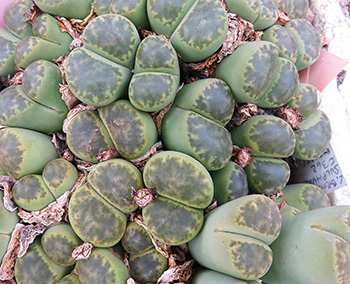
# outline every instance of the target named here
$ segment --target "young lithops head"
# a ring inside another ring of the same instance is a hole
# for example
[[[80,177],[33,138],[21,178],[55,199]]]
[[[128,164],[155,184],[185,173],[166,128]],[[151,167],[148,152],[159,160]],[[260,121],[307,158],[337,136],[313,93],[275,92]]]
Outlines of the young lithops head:
[[[119,100],[104,107],[99,110],[99,114],[103,123],[106,127],[111,138],[118,152],[122,157],[130,159],[137,158],[145,154],[156,142],[158,138],[157,130],[154,122],[149,114],[139,110],[132,106],[130,102],[126,100]]]
[[[256,30],[264,30],[269,27],[273,25],[277,20],[279,15],[279,11],[277,6],[274,0],[257,0],[260,8],[259,15],[255,21],[253,23],[255,31]]]
[[[70,225],[66,223],[61,223],[53,226],[47,229],[42,236],[41,241],[42,246],[47,255],[56,263],[63,266],[69,266],[74,265],[75,261],[72,256],[72,253],[75,248],[82,244],[82,242],[77,236]]]
[[[165,116],[162,123],[162,140],[166,148],[170,150],[174,150],[183,152],[193,157],[199,161],[209,170],[217,170],[224,167],[227,164],[231,157],[233,147],[229,132],[219,124],[200,115],[192,111],[186,110],[177,107],[173,107]]]
[[[310,84],[304,83],[300,83],[298,86],[296,93],[291,101],[290,101],[285,105],[287,105],[291,107],[296,107],[298,112],[305,118],[311,115],[318,107],[320,103],[320,93],[317,89],[317,88]]]
[[[176,94],[178,88],[180,73],[177,55],[171,44],[163,38],[158,36],[149,36],[144,39],[139,46],[136,54],[135,65],[134,69],[135,73],[129,85],[129,98],[131,103],[137,108],[144,111],[151,112],[157,111],[165,107],[172,101]]]
[[[296,139],[296,145],[295,150],[292,156],[299,159],[304,160],[311,160],[315,159],[319,157],[325,152],[329,145],[332,133],[330,121],[326,114],[320,110],[316,110],[310,116],[303,120],[303,122],[297,125],[301,128],[295,131]]]
[[[25,255],[20,258],[17,258],[15,265],[15,278],[18,284],[52,284],[56,283],[65,275],[71,270],[71,268],[58,265],[52,260],[49,257],[45,252],[42,247],[38,238],[29,247]]]
[[[7,30],[3,28],[0,28],[0,46],[2,47],[0,53],[0,77],[5,77],[12,76],[16,73],[14,59],[15,48],[18,43],[20,39],[13,35]]]
[[[233,144],[242,147],[246,146],[253,150],[252,155],[256,156],[273,157],[288,157],[293,154],[296,141],[295,135],[293,130],[289,124],[281,118],[270,115],[257,115],[252,117],[241,125],[234,128],[231,133]]]
[[[256,284],[261,282],[255,281],[247,281],[232,277],[226,274],[220,273],[216,271],[202,268],[195,271],[193,276],[191,276],[191,284],[210,284],[214,283],[227,284]]]
[[[34,0],[35,3],[43,12],[67,18],[82,19],[88,16],[91,10],[91,5],[94,0],[49,0],[51,1],[45,0]]]
[[[209,172],[213,180],[214,186],[214,197],[219,205],[223,204],[239,197],[247,195],[249,190],[248,185],[247,177],[242,167],[236,163],[231,160],[225,167],[217,171]]]
[[[68,215],[71,226],[75,232],[83,241],[88,242],[97,247],[111,247],[120,241],[125,231],[127,219],[126,215],[111,205],[106,201],[87,184],[86,184],[74,191],[70,200],[68,211]]]
[[[265,41],[257,41],[255,42],[248,42],[239,46],[234,53],[223,59],[216,69],[216,77],[225,81],[230,87],[237,102],[241,103],[254,102],[260,98],[265,93],[271,82],[274,76],[274,72],[278,62],[278,49],[273,43]]]
[[[127,266],[108,249],[100,249],[94,248],[91,253],[89,259],[85,260],[78,260],[76,264],[76,270],[79,276],[80,283],[89,284],[103,283],[114,284],[125,284],[129,276],[128,270]]]
[[[96,165],[90,172],[87,179],[91,187],[101,196],[114,206],[123,212],[128,213],[135,211],[137,207],[136,203],[132,205],[125,202],[125,199],[132,201],[131,191],[132,187],[138,190],[144,187],[141,173],[134,165],[129,162],[122,159],[110,159],[110,160],[102,162]]]
[[[145,185],[149,188],[155,188],[157,193],[157,197],[156,201],[147,205],[143,210],[143,217],[146,225],[154,236],[161,241],[165,243],[174,245],[184,243],[193,238],[198,232],[202,224],[203,214],[201,210],[209,205],[213,196],[213,184],[210,176],[207,170],[198,161],[187,155],[179,152],[171,151],[165,151],[159,153],[151,158],[146,165],[143,174]]]
[[[270,199],[261,195],[248,195],[231,201],[216,208],[206,215],[203,227],[199,234],[192,240],[188,244],[191,255],[199,264],[207,268],[233,276],[242,279],[251,280],[258,279],[267,272],[271,265],[272,261],[272,252],[269,246],[279,235],[281,227],[281,217],[277,205]]]
[[[310,211],[316,209],[330,206],[330,201],[327,195],[324,190],[317,186],[312,184],[306,184],[302,183],[300,184],[291,184],[286,186],[282,191],[283,195],[277,198],[276,201],[278,203],[285,201],[288,205],[296,208],[303,212]]]
[[[8,174],[13,178],[18,179],[27,174],[41,173],[46,164],[50,161],[58,157],[57,152],[49,136],[34,131],[18,128],[5,128],[0,130],[0,162]]]
[[[261,157],[255,157],[244,169],[247,176],[248,184],[249,187],[253,192],[266,194],[267,195],[274,194],[282,190],[286,185],[289,180],[290,174],[290,168],[288,164],[284,160],[280,159]]]
[[[13,199],[17,205],[25,210],[29,211],[33,211],[40,210],[44,208],[52,202],[56,200],[48,189],[41,175],[31,174],[32,175],[27,175],[18,180],[18,182],[14,185],[12,189],[13,193]]]
[[[309,6],[309,1],[305,0],[288,0],[289,4],[289,9],[286,11],[288,15],[291,19],[302,19],[306,16]]]
[[[95,11],[98,15],[107,14],[119,14],[127,18],[138,28],[145,28],[145,29],[149,28],[149,24],[147,14],[147,7],[146,9],[147,1],[145,0],[136,0],[132,1],[128,0],[94,0],[93,4]]]
[[[129,257],[130,273],[132,278],[139,284],[156,283],[158,279],[162,274],[168,267],[168,260],[159,252],[155,249],[153,249],[137,254],[131,254]]]
[[[34,20],[33,27],[33,32],[34,36],[29,36],[22,39],[16,47],[15,54],[15,64],[23,68],[25,68],[31,63],[42,58],[49,61],[56,59],[64,54],[68,55],[70,51],[69,46],[73,38],[66,32],[61,31],[57,20],[52,16],[46,13],[43,13]]]
[[[269,272],[261,279],[265,282],[273,284],[316,283],[328,283],[341,284],[350,282],[350,236],[349,232],[350,226],[350,206],[329,206],[331,207],[317,209],[299,214],[293,217],[283,220],[281,234],[271,246],[273,253],[274,261]]]
[[[68,161],[64,159],[56,159],[49,162],[45,167],[42,174],[45,183],[49,190],[56,199],[58,198],[67,191],[70,191],[73,187],[75,183],[78,178],[78,172],[74,165]]]
[[[301,70],[311,65],[317,60],[320,55],[321,51],[321,47],[322,47],[320,38],[316,30],[311,23],[304,19],[297,19],[293,20],[286,24],[285,28],[293,35],[297,44],[298,52],[298,56],[295,64],[298,70]]]
[[[146,230],[141,226],[134,222],[129,222],[126,228],[125,234],[124,235],[121,241],[123,247],[128,253],[135,254],[141,253],[146,251],[154,247],[154,246],[150,237]]]
[[[157,0],[147,1],[147,9],[149,20],[153,30],[158,34],[163,34],[169,38],[177,51],[181,56],[182,60],[186,62],[194,62],[202,60],[210,56],[221,46],[225,39],[228,28],[228,23],[227,14],[221,2],[219,1],[204,0],[178,1],[165,2]]]
[[[190,110],[195,112],[224,126],[229,122],[233,114],[235,105],[235,100],[231,91],[227,84],[222,80],[214,78],[209,78],[196,81],[186,85],[177,93],[176,98],[173,105],[183,109]]]

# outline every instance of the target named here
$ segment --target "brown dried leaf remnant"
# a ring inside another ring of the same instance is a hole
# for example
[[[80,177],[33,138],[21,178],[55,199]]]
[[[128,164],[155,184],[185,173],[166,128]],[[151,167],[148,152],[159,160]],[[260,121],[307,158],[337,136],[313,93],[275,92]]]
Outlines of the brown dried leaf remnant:
[[[131,188],[131,195],[133,199],[132,201],[127,200],[129,199],[124,198],[124,200],[126,203],[131,205],[136,204],[140,207],[138,208],[143,208],[148,204],[154,202],[156,199],[156,189],[154,188],[149,189],[147,188],[136,190],[132,185]]]
[[[137,158],[133,159],[128,159],[128,161],[132,163],[134,165],[142,172],[146,164],[150,158],[161,151],[162,147],[162,142],[160,141],[153,145],[149,151],[148,151],[143,155]]]
[[[294,130],[298,130],[300,129],[298,125],[300,123],[303,121],[302,115],[296,110],[298,109],[294,107],[290,107],[286,106],[288,107],[281,107],[277,108],[274,112],[275,115],[281,118],[287,122]]]
[[[192,266],[194,262],[193,260],[189,260],[184,263],[184,264],[173,267],[171,267],[165,271],[157,281],[157,284],[160,283],[164,283],[162,284],[169,283],[173,283],[174,281],[185,282],[189,279],[192,274]]]
[[[242,148],[239,147],[234,145],[233,148],[232,158],[234,161],[235,162],[243,168],[245,168],[253,159],[250,154],[251,154],[253,150],[245,146]]]
[[[27,12],[26,12],[22,15],[24,16],[26,20],[25,21],[25,25],[27,25],[29,23],[33,24],[35,22],[36,18],[43,14],[43,13],[36,4],[35,4],[33,0],[32,2],[29,13]]]
[[[17,181],[13,178],[9,176],[0,176],[0,190],[3,190],[4,192],[3,200],[3,204],[6,209],[7,210],[11,212],[15,211],[17,208],[12,200],[12,195],[13,197],[12,191],[12,187],[16,182]]]
[[[92,250],[93,246],[92,244],[88,242],[84,242],[84,243],[74,249],[72,253],[72,258],[76,260],[86,260],[90,257]]]
[[[235,126],[238,126],[242,124],[247,120],[253,116],[258,115],[262,113],[262,110],[258,108],[256,104],[250,103],[246,103],[248,104],[240,105],[241,106],[236,105],[236,108],[234,113],[230,121],[227,125],[227,127],[230,132]]]
[[[111,148],[107,150],[103,150],[102,147],[99,151],[99,153],[97,155],[97,161],[100,162],[107,161],[107,160],[120,157],[120,155],[117,150],[116,148]]]

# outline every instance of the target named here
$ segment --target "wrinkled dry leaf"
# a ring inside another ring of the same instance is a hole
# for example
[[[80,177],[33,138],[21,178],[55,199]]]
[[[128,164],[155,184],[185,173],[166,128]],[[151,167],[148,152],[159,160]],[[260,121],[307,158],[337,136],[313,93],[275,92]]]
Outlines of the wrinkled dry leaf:
[[[188,280],[192,274],[192,266],[194,262],[193,260],[189,260],[184,263],[184,264],[173,267],[165,271],[157,281],[157,284],[160,283],[172,283],[176,281],[184,282]]]
[[[130,216],[130,220],[136,223],[144,228],[150,237],[154,246],[155,246],[156,250],[160,252],[165,258],[169,258],[172,252],[171,250],[171,246],[165,244],[157,240],[151,233],[145,224],[144,224],[142,216],[134,213],[131,213]]]
[[[291,21],[291,19],[286,12],[281,9],[279,9],[279,13],[278,18],[275,24],[277,25],[281,25],[283,26],[287,24],[287,23]]]
[[[298,130],[300,129],[298,125],[300,123],[304,120],[303,119],[301,115],[297,110],[295,107],[290,107],[286,106],[288,107],[280,107],[274,110],[274,114],[279,117],[286,121],[294,130]]]
[[[245,168],[253,159],[250,154],[252,153],[252,149],[249,148],[245,146],[243,148],[239,148],[239,147],[234,145],[233,149],[232,158],[234,161],[235,162],[243,168]]]
[[[86,260],[90,257],[93,246],[91,243],[85,242],[83,244],[75,248],[72,253],[72,258],[76,260]]]
[[[67,191],[55,201],[50,204],[45,208],[39,211],[34,211],[28,212],[20,208],[18,214],[21,219],[26,223],[31,223],[41,224],[46,227],[59,223],[63,220],[66,213],[66,207],[70,195],[70,191]]]
[[[107,150],[104,150],[101,148],[97,156],[97,161],[100,162],[107,161],[107,160],[120,157],[120,155],[117,150],[116,148],[111,148]]]
[[[70,192],[71,194],[74,193],[75,190],[80,187],[84,184],[85,184],[87,180],[88,172],[85,170],[78,172],[78,178],[73,187],[71,191]]]
[[[258,108],[255,104],[251,103],[248,103],[240,106],[236,106],[236,109],[230,121],[227,125],[227,129],[228,128],[230,132],[235,126],[239,126],[240,125],[253,116],[258,115],[262,113],[262,110]]]
[[[73,39],[69,47],[70,50],[83,46],[83,42],[81,33],[79,33],[79,31],[72,26],[71,22],[63,17],[60,17],[56,16],[57,21],[58,19],[58,24],[62,32],[67,32]]]
[[[286,206],[284,205],[287,205],[286,201],[284,199],[282,202],[278,204],[279,211],[284,210],[282,209]]]
[[[261,194],[267,196],[269,198],[273,201],[277,201],[276,200],[278,197],[283,196],[283,192],[281,191],[278,192],[274,194],[269,195]]]
[[[64,133],[67,133],[67,129],[70,122],[75,116],[81,112],[88,110],[96,110],[99,108],[97,107],[92,106],[82,103],[77,105],[68,112],[67,117],[64,121],[62,129]]]
[[[32,23],[32,25],[37,17],[38,17],[43,13],[38,7],[33,0],[32,2],[29,13],[27,12],[23,13],[23,17],[25,17],[25,25],[29,24],[27,23]]]
[[[58,58],[58,59],[52,61],[59,67],[59,69],[60,71],[63,84],[67,84],[65,72],[67,59],[68,58],[64,53],[63,55]]]
[[[22,84],[23,73],[24,69],[21,68],[17,66],[16,65],[15,70],[18,71],[9,81],[9,85],[12,86],[18,85]]]
[[[129,163],[130,162],[138,168],[142,173],[146,164],[151,157],[156,154],[160,152],[163,146],[161,140],[153,145],[149,151],[140,157],[135,159],[128,159]]]
[[[213,199],[210,205],[206,208],[205,208],[204,212],[205,216],[207,214],[216,208],[217,208],[218,204],[217,205],[217,200],[213,198]]]
[[[133,199],[132,201],[127,200],[129,199],[124,198],[124,200],[127,204],[131,205],[136,204],[140,207],[138,208],[143,208],[148,204],[154,202],[156,199],[156,189],[154,188],[150,188],[152,189],[147,188],[136,190],[132,185],[131,187],[131,195]]]
[[[9,176],[0,176],[0,189],[4,191],[3,202],[4,207],[9,211],[12,212],[16,210],[15,204],[12,200],[12,195],[13,197],[12,190],[12,186],[16,183],[16,179],[13,178]]]
[[[161,135],[161,129],[162,121],[165,115],[170,109],[173,103],[173,100],[169,105],[159,111],[151,113],[151,116],[156,125],[157,129],[158,135]]]
[[[92,21],[97,15],[94,9],[94,7],[95,6],[91,5],[91,9],[90,13],[86,18],[82,20],[76,19],[71,19],[70,21],[72,25],[78,32],[78,33],[82,34],[83,32],[83,31],[90,21]]]
[[[188,251],[188,245],[186,244],[182,244],[184,245],[176,246],[172,247],[172,253],[169,257],[168,261],[169,267],[176,267],[177,265],[182,264],[186,261],[186,254]]]
[[[69,87],[68,84],[60,84],[59,92],[62,94],[62,99],[65,103],[67,106],[69,110],[71,110],[81,103],[79,99],[74,96]]]
[[[97,165],[91,162],[89,162],[76,158],[75,157],[75,161],[77,164],[77,168],[80,170],[84,171],[88,171],[88,172],[92,170],[92,169]]]

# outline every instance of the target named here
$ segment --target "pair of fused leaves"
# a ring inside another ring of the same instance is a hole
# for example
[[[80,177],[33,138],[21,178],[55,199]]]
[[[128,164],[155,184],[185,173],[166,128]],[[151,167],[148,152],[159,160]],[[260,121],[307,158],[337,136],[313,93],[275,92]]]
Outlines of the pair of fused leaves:
[[[75,190],[70,200],[68,214],[70,223],[75,232],[83,241],[88,242],[98,247],[111,247],[120,241],[125,231],[127,220],[127,214],[136,210],[137,204],[128,204],[125,199],[131,201],[131,187],[138,189],[143,188],[142,175],[136,167],[127,161],[120,159],[112,159],[100,163],[91,170],[87,178],[87,183]]]
[[[67,191],[70,191],[78,178],[78,173],[73,164],[66,160],[62,159],[56,159],[49,162],[44,168],[42,174],[28,174],[18,180],[12,188],[14,202],[23,209],[30,211],[37,211],[44,208],[56,200]]]
[[[166,2],[158,0],[139,0],[135,1],[105,0],[94,0],[94,6],[98,15],[110,13],[120,14],[130,19],[137,27],[148,28],[150,26],[155,33],[164,35],[169,38],[177,52],[179,53],[183,61],[188,62],[194,62],[202,60],[208,57],[220,48],[225,39],[228,27],[228,22],[225,9],[220,1],[206,0],[192,0],[170,1]]]
[[[185,85],[178,93],[171,109],[165,116],[162,123],[162,140],[167,149],[179,151],[183,152],[193,157],[199,161],[209,170],[217,170],[224,167],[230,161],[232,150],[232,142],[228,131],[223,127],[230,119],[234,111],[234,106],[235,100],[233,97],[230,89],[224,81],[217,79],[204,79]]]
[[[128,94],[131,102],[135,107],[143,111],[157,111],[168,105],[175,96],[179,82],[179,66],[176,53],[170,43],[161,37],[153,36],[146,38],[140,43],[140,38],[136,27],[126,17],[119,15],[109,14],[97,17],[87,25],[83,33],[83,47],[75,49],[68,57],[66,69],[67,82],[74,95],[83,102],[95,106],[105,106],[121,98],[126,98]],[[135,74],[132,76],[132,68]]]
[[[8,126],[25,128],[45,133],[54,132],[58,132],[62,130],[63,121],[68,113],[68,109],[61,97],[59,90],[59,85],[61,82],[61,74],[57,65],[45,60],[39,60],[30,64],[23,73],[22,84],[8,87],[0,93],[0,124]]]

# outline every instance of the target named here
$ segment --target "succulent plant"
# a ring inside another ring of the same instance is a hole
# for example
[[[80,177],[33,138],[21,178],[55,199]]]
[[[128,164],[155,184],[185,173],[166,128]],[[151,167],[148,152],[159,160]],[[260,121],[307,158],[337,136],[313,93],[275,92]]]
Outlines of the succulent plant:
[[[295,107],[302,116],[304,118],[305,118],[311,115],[318,107],[320,103],[320,98],[319,93],[320,93],[317,89],[317,88],[310,84],[306,83],[300,83],[298,86],[296,93],[292,99],[292,100],[285,104],[291,107]]]
[[[268,157],[288,157],[293,154],[296,142],[294,131],[288,123],[281,118],[271,115],[256,115],[247,120],[241,125],[234,128],[231,133],[233,144],[241,147],[245,146],[251,148],[253,156]]]
[[[278,236],[281,228],[281,217],[277,205],[270,199],[261,195],[248,195],[236,199],[226,203],[214,209],[206,215],[203,227],[198,235],[189,242],[189,250],[194,259],[201,265],[205,267],[240,279],[249,280],[254,280],[259,278],[265,274],[269,269],[272,263],[272,252],[269,246]]]
[[[54,15],[61,16],[66,18],[83,19],[89,15],[91,8],[92,0],[39,0],[34,0],[35,4],[39,7],[41,11]]]
[[[122,246],[125,250],[127,252],[130,254],[135,254],[139,253],[144,252],[152,248],[154,248],[154,246],[150,237],[146,230],[141,226],[134,222],[129,222],[127,225],[125,232],[121,241]]]
[[[120,241],[125,232],[127,220],[126,214],[135,211],[138,205],[133,204],[128,204],[125,199],[131,200],[131,188],[133,187],[137,190],[143,188],[142,176],[138,169],[129,162],[121,159],[113,159],[99,163],[92,169],[88,176],[87,183],[76,190],[72,195],[69,206],[68,213],[70,223],[75,232],[83,241],[88,242],[98,247],[112,247]]]
[[[125,284],[129,276],[128,270],[127,266],[108,249],[94,248],[91,253],[89,259],[85,260],[77,260],[76,266],[76,270],[79,276],[80,282],[86,284],[106,283],[113,284]]]
[[[98,15],[107,14],[119,14],[129,19],[136,27],[141,28],[149,28],[149,24],[147,14],[147,0],[136,0],[132,1],[126,0],[94,0],[93,4],[95,10]]]
[[[229,122],[234,112],[235,100],[231,91],[227,84],[222,80],[214,78],[207,78],[184,85],[177,94],[173,105],[183,109],[193,111],[224,126]]]
[[[48,228],[44,233],[41,238],[41,244],[44,250],[49,257],[56,263],[63,266],[69,266],[74,265],[75,261],[72,256],[72,253],[75,248],[82,244],[82,241],[77,237],[72,228],[69,224],[65,223],[60,223],[55,225]]]
[[[82,37],[84,46],[73,50],[68,56],[66,68],[66,77],[69,87],[75,96],[81,101],[90,105],[97,106],[107,105],[119,98],[126,97],[128,85],[131,77],[131,70],[133,67],[136,50],[140,42],[140,38],[137,30],[130,20],[120,15],[109,14],[102,15],[92,20],[85,28]]]
[[[71,270],[71,267],[57,265],[53,260],[52,261],[49,257],[45,252],[42,247],[38,238],[29,247],[25,255],[20,258],[17,258],[15,265],[15,277],[18,284],[53,284],[60,280],[64,276]]]
[[[21,40],[12,34],[7,30],[3,28],[0,28],[0,46],[2,47],[0,53],[0,77],[3,77],[12,76],[16,73],[14,60],[14,56],[15,48],[18,43]]]
[[[149,21],[153,31],[158,34],[162,34],[169,38],[177,52],[179,53],[183,61],[188,62],[194,62],[202,60],[208,57],[218,50],[224,41],[228,28],[228,21],[225,9],[220,1],[206,0],[175,1],[167,2],[159,0],[147,0],[147,12]]]
[[[243,196],[247,195],[249,190],[248,185],[247,177],[243,168],[239,165],[233,161],[229,161],[229,163],[223,168],[217,171],[210,172],[214,185],[214,197],[216,200],[218,205],[220,205],[237,198]]]
[[[78,275],[71,273],[67,275],[57,282],[56,284],[81,284],[81,281],[80,283]]]
[[[150,115],[133,107],[129,101],[125,100],[118,100],[106,106],[101,108],[98,112],[94,111],[84,111],[75,116],[73,120],[69,123],[67,131],[67,144],[71,151],[78,157],[84,160],[97,163],[97,155],[101,149],[106,150],[112,148],[116,148],[118,152],[122,157],[131,159],[140,157],[144,154],[156,143],[158,136],[156,127]]]
[[[165,39],[158,36],[148,36],[140,44],[137,50],[134,69],[134,74],[129,85],[128,96],[129,94],[129,99],[133,106],[140,110],[148,112],[152,112],[160,110],[169,104],[175,97],[179,83],[180,72],[177,55],[171,44]]]
[[[282,190],[286,185],[289,179],[291,173],[288,163],[281,159],[270,158],[266,157],[255,157],[244,169],[247,177],[249,189],[256,193],[262,193],[267,195],[274,194]]]
[[[196,271],[195,270],[194,276],[191,277],[191,284],[210,284],[214,283],[227,284],[248,284],[261,283],[257,281],[247,281],[235,278],[228,275],[213,270],[201,268]]]
[[[166,148],[170,150],[180,151],[193,157],[199,161],[209,170],[218,170],[224,167],[229,161],[231,157],[233,147],[229,132],[221,125],[193,111],[183,109],[178,107],[173,107],[165,116],[162,123],[162,140]]]
[[[172,245],[184,244],[195,236],[201,228],[203,220],[203,214],[202,209],[206,208],[212,201],[213,193],[213,183],[209,173],[197,160],[181,152],[169,151],[164,151],[153,156],[147,163],[144,169],[143,176],[145,184],[147,188],[155,188],[157,193],[157,197],[155,201],[146,205],[142,212],[143,218],[146,225],[155,238],[164,243]]]
[[[272,284],[282,283],[286,284],[297,283],[303,284],[310,283],[349,283],[350,279],[350,240],[349,233],[350,206],[329,206],[331,207],[321,208],[299,214],[283,220],[281,234],[271,246],[273,253],[274,260],[269,272],[261,279],[265,282]]]
[[[295,131],[296,139],[296,146],[294,152],[292,156],[299,159],[304,160],[311,160],[315,159],[319,157],[325,152],[329,145],[332,133],[329,119],[326,114],[322,111],[318,109],[313,112],[310,116],[303,120],[303,122],[298,124],[300,129]]]
[[[13,198],[16,204],[22,208],[29,211],[41,210],[54,201],[67,191],[70,191],[78,177],[78,173],[75,167],[69,162],[63,159],[55,159],[51,161],[44,167],[42,175],[36,174],[29,174],[22,177],[16,182],[12,189],[13,194]]]
[[[23,73],[22,85],[11,86],[3,90],[0,94],[0,123],[8,126],[25,128],[46,133],[53,132],[57,132],[62,130],[63,121],[68,113],[68,109],[61,97],[59,90],[59,85],[61,81],[61,75],[58,66],[48,61],[42,60],[38,60],[29,65]]]
[[[16,179],[18,179],[29,174],[40,174],[47,163],[52,160],[58,158],[57,152],[52,142],[50,137],[44,134],[30,130],[18,128],[4,128],[0,130],[0,147],[2,150],[0,153],[0,162],[7,173],[7,174]],[[45,152],[45,156],[41,154]]]

